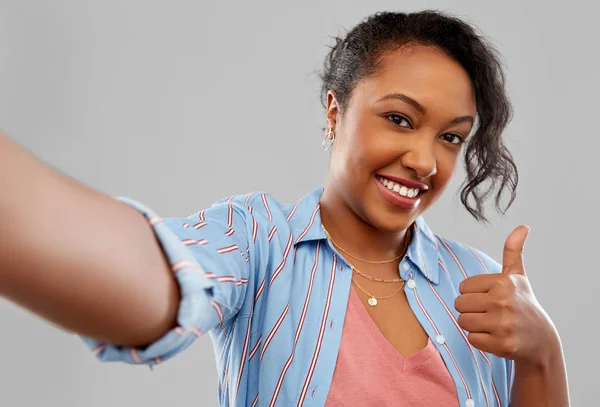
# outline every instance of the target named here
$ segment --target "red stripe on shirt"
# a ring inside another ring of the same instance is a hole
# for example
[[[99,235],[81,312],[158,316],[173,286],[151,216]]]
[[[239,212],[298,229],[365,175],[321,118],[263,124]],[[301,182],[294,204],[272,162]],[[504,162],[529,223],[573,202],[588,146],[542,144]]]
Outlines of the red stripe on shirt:
[[[438,259],[438,263],[443,270],[446,274],[446,275],[450,276],[448,271],[443,263],[440,259]]]
[[[225,337],[228,337],[228,334],[223,323],[221,322],[218,324],[220,328],[221,328],[223,333]]]
[[[198,337],[202,336],[202,334],[201,330],[197,327],[193,325],[191,327],[190,325],[189,331],[193,334]]]
[[[428,279],[430,278],[425,264],[424,256],[420,247],[419,248],[419,254],[421,259],[422,267],[423,265],[423,270],[425,275]]]
[[[292,363],[295,354],[295,350],[304,324],[313,287],[314,279],[318,265],[320,250],[320,242],[317,242],[314,265],[312,269],[308,288],[300,318],[296,331],[292,351],[281,373],[271,400],[269,407],[274,407],[281,389],[286,374]]]
[[[197,230],[207,225],[207,222],[203,221],[197,223],[192,227]]]
[[[436,291],[432,285],[432,289],[434,293],[442,303],[447,312],[469,347],[472,354],[473,352],[473,348],[463,330],[459,326],[457,321],[447,305],[443,302],[441,298]],[[483,382],[483,378],[477,360],[473,353],[478,369],[479,375],[485,395],[489,405],[487,394]],[[494,392],[497,402],[500,407],[502,406],[498,392],[492,377],[492,388]],[[480,350],[478,351],[490,367],[491,369],[491,363],[489,359],[485,353]],[[464,270],[462,263],[454,253],[450,250],[453,254],[455,260],[461,269]],[[483,263],[482,259],[472,250],[475,254],[480,260],[486,271],[488,270]]]
[[[468,276],[454,252],[452,250],[443,238],[439,238],[442,244],[451,255],[454,259],[456,263],[461,271],[464,277],[464,278],[468,278]]]
[[[99,356],[106,347],[106,344],[99,344],[99,345],[94,348],[93,347],[92,353],[95,357],[99,357]]]
[[[477,252],[477,251],[470,247],[468,247],[469,250],[473,252],[476,257],[477,257],[483,268],[486,273],[488,274],[490,273],[489,270],[480,256]]]
[[[131,350],[130,348],[130,354],[131,358],[134,363],[140,363],[141,361],[141,359],[136,349],[132,348]]]
[[[197,264],[192,262],[192,261],[184,259],[176,262],[171,265],[171,270],[175,273],[179,271],[184,268],[188,267],[196,269],[200,269],[200,268]]]
[[[211,303],[212,307],[214,308],[217,313],[217,314],[219,317],[220,322],[222,322],[224,318],[224,314],[223,314],[221,306],[217,302],[213,300]]]
[[[234,283],[239,286],[248,283],[249,279],[247,278],[243,278],[237,279],[233,276],[217,276],[216,274],[209,272],[204,272],[204,276],[209,279],[217,280],[219,282],[229,282]]]
[[[305,400],[308,389],[315,369],[322,345],[326,325],[331,303],[331,299],[333,291],[337,261],[337,255],[333,254],[333,258],[330,281],[321,323],[316,345],[306,378],[296,407],[302,406]]]
[[[317,204],[317,205],[311,216],[309,223],[302,233],[299,235],[296,241],[297,244],[304,236],[305,236],[312,225],[313,225],[314,221],[315,218],[320,209],[320,204]]]
[[[228,206],[228,225],[231,229],[232,228],[233,216],[233,207],[230,203]]]
[[[272,239],[277,230],[276,226],[273,226],[273,227],[269,233],[268,237],[268,241],[271,242]]]
[[[444,343],[444,347],[448,353],[451,358],[458,373],[462,381],[469,399],[472,398],[470,390],[466,381],[456,361],[447,344],[448,343]],[[416,288],[413,289],[415,296],[415,298],[419,306],[426,317],[429,321],[438,336],[440,332],[430,316],[429,315],[420,300]],[[413,279],[412,273],[410,273],[410,278]]]
[[[246,363],[247,353],[249,345],[250,337],[251,330],[252,316],[253,311],[251,311],[248,320],[246,329],[246,333],[243,346],[242,351],[241,359],[239,363],[239,369],[238,376],[236,384],[235,396],[233,402],[230,404],[234,405],[238,395],[243,373]]]
[[[262,360],[267,349],[275,335],[277,331],[283,322],[285,318],[286,317],[290,307],[288,302],[286,306],[279,317],[271,331],[265,340],[265,341],[260,353],[260,359],[262,362]]]
[[[251,215],[252,219],[252,236],[253,242],[257,242],[256,241],[258,230],[258,224],[256,221],[255,217]]]
[[[289,222],[295,213],[297,209],[297,208],[302,200],[299,200],[294,206],[288,215],[286,219]]]
[[[250,352],[248,360],[251,360],[255,355],[260,347],[260,346],[262,342],[262,335],[260,335],[255,345]]]
[[[512,395],[513,384],[514,378],[515,369],[515,365],[513,360],[509,360],[509,380],[508,385],[509,389],[508,400],[510,400]]]
[[[255,304],[263,292],[264,290],[266,275],[265,276],[262,281],[257,290],[255,297]]]
[[[283,270],[287,260],[289,254],[291,250],[293,238],[291,232],[290,232],[287,244],[283,254],[283,259],[282,261],[275,271],[274,271],[269,283],[269,288],[270,288],[275,280]]]
[[[448,315],[454,324],[465,341],[472,355],[476,365],[480,381],[486,400],[486,404],[489,406],[489,401],[481,369],[474,351],[473,348],[464,332],[460,327],[454,315],[451,311],[447,305],[443,300],[431,282],[427,281],[432,290],[432,291],[446,311]],[[496,398],[499,406],[502,407],[499,397],[497,393],[495,385],[492,377],[492,384],[494,391],[496,394]],[[491,363],[483,353],[484,352],[479,351],[481,354],[491,367]]]
[[[158,223],[162,222],[162,219],[159,217],[157,216],[153,216],[149,218],[148,221],[152,226],[156,225]]]
[[[238,246],[234,244],[235,245],[228,246],[221,248],[217,249],[217,251],[220,255],[221,254],[232,252],[236,250],[238,250]]]
[[[262,193],[261,198],[267,213],[269,221],[272,221],[272,215],[267,202],[266,195]]]
[[[192,239],[184,239],[180,241],[186,246],[199,245],[204,245],[208,244],[208,241],[205,239],[196,240]]]

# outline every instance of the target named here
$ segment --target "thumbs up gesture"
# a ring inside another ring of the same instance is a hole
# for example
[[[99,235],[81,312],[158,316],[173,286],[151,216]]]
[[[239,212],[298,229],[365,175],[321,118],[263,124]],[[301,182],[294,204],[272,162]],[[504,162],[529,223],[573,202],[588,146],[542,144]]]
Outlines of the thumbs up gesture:
[[[468,340],[476,348],[503,358],[537,363],[545,357],[557,335],[554,325],[535,297],[525,271],[523,259],[523,250],[529,231],[528,226],[519,226],[508,236],[504,247],[502,273],[476,275],[465,279],[459,286],[460,295],[455,299],[455,308],[460,314],[458,320],[459,326],[468,332]]]

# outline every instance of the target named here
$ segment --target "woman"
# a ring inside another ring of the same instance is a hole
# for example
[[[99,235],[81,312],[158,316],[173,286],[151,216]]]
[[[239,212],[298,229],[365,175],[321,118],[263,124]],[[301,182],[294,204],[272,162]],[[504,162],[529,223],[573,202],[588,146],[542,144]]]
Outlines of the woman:
[[[517,182],[516,167],[500,136],[511,116],[501,67],[493,49],[465,22],[437,12],[409,13],[380,13],[367,18],[336,43],[327,58],[323,78],[326,124],[323,147],[332,153],[326,186],[288,205],[263,192],[232,196],[185,219],[160,219],[144,206],[130,199],[112,199],[46,167],[3,136],[0,141],[0,294],[60,326],[83,336],[100,360],[154,365],[174,356],[203,334],[210,333],[217,357],[220,403],[224,406],[528,406],[567,406],[569,401],[561,343],[554,325],[537,302],[525,274],[521,252],[529,229],[519,226],[506,240],[502,266],[480,251],[433,234],[421,216],[444,191],[464,149],[467,178],[460,198],[470,214],[484,221],[483,202],[497,186],[496,208],[504,191],[514,199]]]

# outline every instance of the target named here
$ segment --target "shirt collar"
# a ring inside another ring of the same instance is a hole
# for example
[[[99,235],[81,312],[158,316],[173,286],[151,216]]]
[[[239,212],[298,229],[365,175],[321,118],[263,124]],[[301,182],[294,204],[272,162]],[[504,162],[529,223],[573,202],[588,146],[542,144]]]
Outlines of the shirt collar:
[[[304,242],[315,240],[321,240],[327,238],[321,224],[320,209],[319,201],[324,188],[319,188],[303,197],[299,200],[289,206],[288,215],[288,220],[290,228],[295,239],[294,245]],[[407,251],[407,257],[425,277],[435,284],[439,282],[438,251],[438,247],[436,238],[423,218],[419,216],[412,226],[412,239]]]
[[[434,284],[438,284],[439,280],[438,251],[437,239],[421,215],[413,224],[412,229],[412,236],[411,243],[407,251],[407,257],[416,265],[420,272]]]

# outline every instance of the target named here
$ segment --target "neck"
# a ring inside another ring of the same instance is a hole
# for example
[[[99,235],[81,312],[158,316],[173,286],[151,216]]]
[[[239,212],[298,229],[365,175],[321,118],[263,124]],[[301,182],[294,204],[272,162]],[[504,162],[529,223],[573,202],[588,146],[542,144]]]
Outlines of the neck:
[[[320,200],[320,206],[321,222],[338,245],[345,250],[353,254],[369,260],[378,261],[392,258],[403,254],[408,230],[394,231],[382,231],[371,224],[352,209],[337,192],[329,186],[324,190]]]

